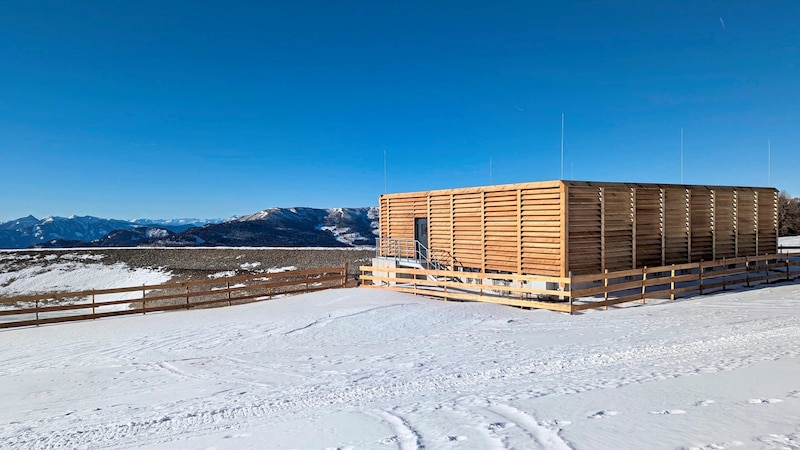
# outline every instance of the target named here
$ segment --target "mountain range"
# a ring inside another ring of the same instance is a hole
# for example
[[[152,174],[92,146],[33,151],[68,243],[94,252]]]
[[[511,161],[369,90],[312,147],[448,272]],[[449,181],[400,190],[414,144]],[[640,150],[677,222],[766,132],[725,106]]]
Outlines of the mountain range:
[[[295,208],[270,208],[253,214],[221,220],[177,219],[143,219],[129,220],[106,219],[89,216],[49,217],[42,219],[29,216],[0,224],[0,248],[11,249],[30,248],[168,246],[243,246],[266,247],[329,247],[374,246],[378,223],[377,207],[323,209],[299,207]]]

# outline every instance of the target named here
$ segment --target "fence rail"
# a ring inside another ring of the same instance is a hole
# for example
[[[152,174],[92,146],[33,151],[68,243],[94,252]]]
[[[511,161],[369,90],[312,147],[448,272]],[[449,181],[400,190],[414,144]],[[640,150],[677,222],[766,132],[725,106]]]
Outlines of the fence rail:
[[[6,328],[46,324],[152,312],[215,306],[227,306],[276,297],[319,290],[345,287],[347,280],[347,266],[271,273],[250,274],[223,278],[151,285],[67,292],[58,292],[0,298],[0,329]]]
[[[560,277],[522,275],[364,266],[360,266],[362,285],[442,298],[446,300],[471,300],[573,313],[578,311],[636,301],[644,303],[647,299],[666,298],[674,300],[678,295],[695,292],[702,294],[738,286],[750,287],[759,284],[800,278],[800,253],[783,253],[643,268],[597,274]]]

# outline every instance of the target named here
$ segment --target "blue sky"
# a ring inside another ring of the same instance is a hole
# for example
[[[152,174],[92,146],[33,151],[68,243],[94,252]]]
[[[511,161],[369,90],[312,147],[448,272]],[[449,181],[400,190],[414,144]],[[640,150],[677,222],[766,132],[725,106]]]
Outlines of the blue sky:
[[[680,183],[680,128],[684,128],[684,182],[695,184],[759,185],[771,184],[799,196],[800,99],[800,4],[795,1],[722,1],[444,2],[400,1],[172,2],[3,1],[0,13],[0,221],[27,215],[92,215],[117,218],[226,217],[250,213],[272,206],[374,206],[385,185],[389,193],[487,184],[559,179],[561,114],[565,115],[565,179]],[[767,141],[771,140],[772,165],[768,172]]]

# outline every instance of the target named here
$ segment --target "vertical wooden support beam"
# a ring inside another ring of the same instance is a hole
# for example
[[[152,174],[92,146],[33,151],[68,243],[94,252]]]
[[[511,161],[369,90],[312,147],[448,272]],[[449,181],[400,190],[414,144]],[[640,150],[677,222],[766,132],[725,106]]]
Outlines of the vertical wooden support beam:
[[[561,277],[566,277],[569,272],[569,262],[568,255],[569,237],[568,233],[569,229],[568,223],[569,219],[568,209],[568,195],[569,191],[568,186],[563,180],[560,183],[560,225],[560,243]]]
[[[772,249],[770,249],[770,253],[777,253],[778,249],[778,231],[779,227],[778,220],[778,213],[779,195],[777,191],[774,191],[773,194],[773,230],[775,238],[775,247]]]
[[[426,195],[427,207],[427,220],[426,218],[427,226],[427,232],[428,240],[427,244],[429,256],[428,254],[429,258],[437,256],[432,255],[433,251],[433,243],[431,231],[432,227],[432,215],[431,196],[429,191]]]
[[[606,243],[605,220],[606,215],[605,212],[605,190],[604,186],[599,188],[600,202],[600,218],[601,222],[600,227],[600,236],[601,258],[601,270],[606,270],[606,264],[605,260],[606,256]]]
[[[659,207],[660,219],[661,249],[661,265],[664,266],[666,265],[666,219],[665,221],[666,211],[665,204],[666,192],[664,188],[660,188],[660,203]]]
[[[454,194],[451,193],[450,196],[450,254],[454,261],[456,260],[454,229]]]
[[[481,205],[480,209],[481,215],[481,270],[484,274],[486,271],[486,227],[485,208],[486,200],[485,191],[481,191]]]
[[[712,260],[716,260],[716,228],[716,198],[715,191],[713,188],[710,192],[710,218],[711,224],[710,224],[712,236]]]
[[[738,257],[739,253],[739,232],[738,219],[739,215],[738,208],[738,190],[734,189],[733,192],[733,216],[734,238],[734,257]]]
[[[691,244],[692,240],[692,223],[691,206],[692,208],[691,199],[691,189],[687,188],[685,201],[686,209],[685,217],[686,221],[687,250],[687,262],[692,262],[692,248]]]
[[[632,264],[631,268],[634,269],[636,268],[637,258],[636,259],[637,251],[637,232],[636,199],[636,188],[632,187],[630,190],[630,201],[632,228],[631,237],[632,235]]]
[[[384,213],[384,199],[382,194],[379,198],[379,215],[378,213],[379,221],[379,225],[378,242],[380,243],[382,238],[385,237],[383,231],[383,227],[385,224],[383,215]],[[378,256],[382,256],[381,246],[378,244]]]
[[[387,235],[383,237],[391,238],[393,237],[392,230],[392,223],[390,215],[391,207],[391,200],[388,198],[386,198],[386,227]]]
[[[759,212],[759,206],[758,191],[754,190],[754,218],[755,240],[755,247],[754,256],[758,256],[759,242],[759,218],[758,220]]]
[[[609,284],[608,273],[609,273],[608,269],[604,269],[603,271],[604,275],[603,282],[604,280],[604,301],[607,301],[609,293],[608,288]],[[606,303],[605,308],[605,310],[608,310],[608,306]]]
[[[522,248],[523,242],[522,219],[522,189],[517,189],[517,257],[517,273],[522,275],[522,261],[523,255]]]

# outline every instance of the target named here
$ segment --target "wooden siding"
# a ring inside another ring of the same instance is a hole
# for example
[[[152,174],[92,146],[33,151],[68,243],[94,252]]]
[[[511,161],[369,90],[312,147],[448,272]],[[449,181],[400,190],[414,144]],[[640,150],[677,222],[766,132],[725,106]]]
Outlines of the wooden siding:
[[[562,276],[562,252],[563,238],[560,219],[563,209],[563,201],[560,186],[555,186],[520,189],[519,193],[521,206],[519,217],[521,234],[521,268],[520,273],[554,276]]]
[[[757,203],[756,194],[753,189],[742,189],[737,192],[738,197],[737,202],[738,206],[737,211],[737,227],[738,231],[737,238],[737,256],[757,255],[756,239],[756,235],[758,227],[757,214]]]
[[[757,189],[758,204],[757,208],[758,226],[757,239],[758,255],[777,253],[777,228],[778,230],[777,217],[778,191],[769,189]]]
[[[599,273],[603,264],[604,255],[602,251],[605,247],[601,245],[604,227],[602,221],[604,215],[602,209],[603,188],[583,186],[570,186],[568,193],[568,201],[570,217],[569,222],[569,230],[570,236],[568,250],[571,271],[575,273]]]
[[[690,244],[690,217],[689,190],[681,187],[666,187],[664,193],[664,265],[685,263],[689,261]]]
[[[561,276],[562,268],[560,216],[563,210],[559,181],[478,188],[469,188],[401,194],[381,195],[381,238],[413,239],[413,217],[428,217],[429,247],[432,254],[449,265],[454,257],[457,266],[476,270]]]
[[[664,205],[661,188],[644,188],[635,190],[635,212],[636,260],[635,267],[652,267],[662,265],[663,209]]]
[[[690,221],[691,245],[690,262],[695,262],[703,260],[713,260],[713,203],[710,189],[701,187],[692,187],[690,190]]]
[[[381,196],[380,233],[383,238],[414,239],[414,218],[428,217],[430,251],[449,264],[454,257],[457,266],[475,270],[555,276],[579,275],[711,260],[777,252],[777,190],[763,188],[579,182],[575,181],[555,181],[386,195]]]
[[[429,248],[439,250],[440,254],[433,254],[438,258],[442,258],[449,259],[449,255],[452,255],[454,242],[453,238],[452,203],[452,196],[447,194],[441,195],[435,194],[430,196],[430,213],[428,225],[429,229]],[[449,261],[444,262],[449,263]]]
[[[633,190],[627,187],[604,187],[604,241],[605,265],[594,272],[598,273],[605,269],[612,271],[630,269],[634,266],[633,257],[635,250],[634,245],[635,241],[634,218],[634,203]],[[576,275],[578,272],[573,271]]]

